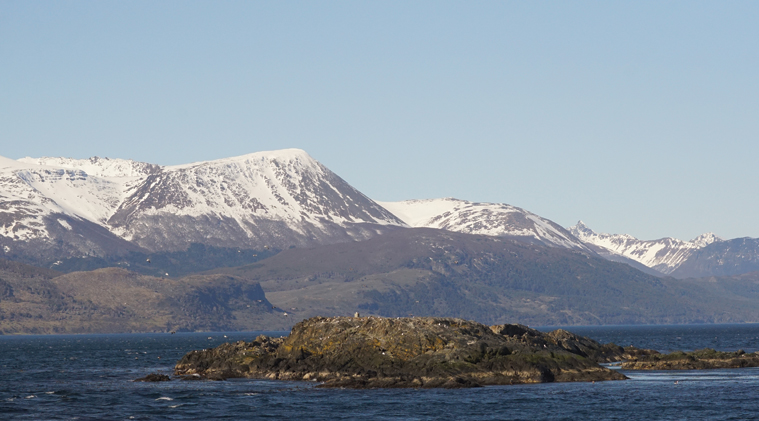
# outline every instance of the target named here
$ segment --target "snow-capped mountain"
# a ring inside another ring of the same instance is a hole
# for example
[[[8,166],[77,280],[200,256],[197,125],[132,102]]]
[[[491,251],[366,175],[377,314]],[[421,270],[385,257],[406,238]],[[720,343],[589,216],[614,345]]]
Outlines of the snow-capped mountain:
[[[685,241],[672,238],[664,238],[656,240],[641,240],[626,234],[615,234],[597,233],[588,227],[581,221],[568,229],[575,237],[586,243],[595,245],[611,254],[600,253],[611,260],[615,260],[614,255],[621,256],[635,261],[664,274],[669,274],[673,272],[698,250],[710,244],[724,241],[713,233],[706,233],[690,241]]]
[[[152,250],[181,249],[194,241],[216,246],[258,247],[269,246],[278,248],[364,239],[379,234],[384,228],[402,225],[401,221],[301,150],[289,149],[272,152],[260,152],[233,158],[162,168],[128,189],[128,195],[108,220],[108,224],[119,236]]]
[[[567,230],[549,220],[520,208],[504,204],[470,202],[451,198],[394,202],[374,202],[300,149],[288,149],[176,166],[163,166],[121,159],[26,158],[15,160],[0,157],[0,256],[44,262],[69,257],[120,255],[127,252],[184,251],[194,242],[209,246],[260,249],[266,247],[280,249],[368,239],[392,230],[408,227],[425,227],[472,234],[518,238],[547,245],[597,253],[611,260],[627,262],[643,270],[650,268],[665,274],[672,273],[697,250],[722,240],[712,234],[705,234],[689,242],[668,238],[652,241],[642,241],[630,236],[595,233],[581,222]]]
[[[66,158],[23,158],[17,161],[24,168],[13,172],[13,175],[24,182],[27,186],[52,201],[64,212],[98,224],[105,225],[108,219],[126,198],[128,190],[143,181],[148,175],[160,171],[160,166],[127,160],[94,157],[81,160]]]
[[[427,227],[472,234],[495,236],[513,236],[533,239],[550,246],[588,250],[586,246],[561,226],[549,220],[517,207],[506,204],[482,203],[472,202],[451,198],[442,199],[410,200],[398,202],[377,202],[412,227]]]
[[[0,247],[2,255],[10,257],[23,255],[30,259],[43,259],[53,257],[67,257],[93,255],[118,254],[140,248],[112,234],[103,224],[109,208],[114,209],[118,205],[120,193],[123,189],[119,183],[102,177],[92,176],[78,169],[0,158]]]
[[[402,221],[352,187],[302,150],[290,149],[280,151],[255,153],[239,157],[177,166],[161,166],[127,160],[96,158],[82,160],[61,158],[25,158],[17,161],[0,157],[0,247],[7,256],[20,251],[27,254],[33,249],[44,255],[68,256],[101,255],[138,249],[169,251],[186,249],[193,242],[216,246],[257,248],[266,246],[275,248],[363,239],[403,225]]]

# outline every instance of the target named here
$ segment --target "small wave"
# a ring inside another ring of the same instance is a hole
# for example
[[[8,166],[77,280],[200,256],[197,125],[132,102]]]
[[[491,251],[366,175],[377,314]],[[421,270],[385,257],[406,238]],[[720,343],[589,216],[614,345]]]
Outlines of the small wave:
[[[169,397],[160,397],[154,400],[157,400],[155,401],[164,400],[169,401],[173,401],[173,399]]]
[[[185,405],[184,403],[180,403],[182,404],[170,405],[169,408],[173,408],[172,409],[180,407]]]
[[[29,395],[24,398],[26,399],[31,399],[36,398],[36,395]]]

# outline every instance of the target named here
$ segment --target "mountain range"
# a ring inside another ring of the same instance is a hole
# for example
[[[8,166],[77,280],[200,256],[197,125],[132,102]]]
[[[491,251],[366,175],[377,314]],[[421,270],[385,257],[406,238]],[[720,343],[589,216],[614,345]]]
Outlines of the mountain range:
[[[504,204],[476,203],[451,198],[378,203],[365,196],[302,150],[290,150],[256,153],[234,158],[167,167],[133,161],[95,157],[84,160],[53,158],[0,159],[0,243],[6,256],[36,263],[55,261],[68,257],[105,256],[130,252],[167,252],[183,250],[195,242],[209,246],[254,249],[299,247],[367,239],[394,229],[412,227],[429,227],[473,234],[517,237],[551,246],[586,249],[584,245],[558,224],[522,209]]]
[[[380,202],[370,199],[302,150],[288,149],[183,165],[165,166],[120,159],[25,158],[17,160],[0,158],[0,257],[57,271],[38,283],[60,278],[80,288],[44,287],[75,308],[72,297],[87,296],[96,283],[71,280],[75,278],[128,280],[135,276],[145,277],[140,285],[152,285],[162,279],[183,279],[179,284],[198,285],[191,274],[234,276],[247,282],[259,282],[272,303],[290,309],[291,317],[362,310],[390,316],[420,311],[429,315],[468,315],[493,324],[516,318],[540,324],[638,323],[759,320],[751,310],[754,301],[741,302],[734,287],[759,269],[759,239],[745,238],[724,240],[709,232],[688,242],[676,239],[640,240],[629,235],[597,233],[581,222],[567,229],[548,219],[509,204],[473,202],[451,198]],[[197,329],[211,326],[182,319],[178,310],[162,324]],[[163,303],[183,302],[185,292],[165,293]],[[35,297],[15,294],[12,302],[39,303]],[[22,279],[13,274],[9,288],[24,291]],[[232,319],[216,319],[217,326],[243,326]],[[124,294],[122,282],[104,282]],[[0,321],[5,309],[26,306],[4,306],[0,296]],[[157,320],[141,309],[143,320]],[[712,296],[705,300],[697,291]],[[60,331],[77,331],[73,326]]]
[[[165,166],[120,159],[23,158],[18,161],[0,157],[0,246],[4,257],[47,267],[67,259],[121,256],[130,253],[162,253],[186,251],[193,243],[210,247],[261,250],[320,245],[363,240],[400,228],[423,227],[471,234],[511,237],[546,245],[593,252],[609,260],[623,262],[650,274],[679,277],[726,276],[759,270],[759,241],[753,238],[724,240],[709,232],[687,242],[677,239],[639,240],[627,234],[596,233],[582,222],[566,229],[546,218],[507,204],[473,202],[451,198],[381,202],[373,201],[300,149],[288,149],[183,165]]]
[[[580,221],[568,229],[572,234],[590,248],[608,260],[624,262],[649,273],[660,275],[669,275],[679,279],[688,278],[716,276],[732,276],[759,270],[759,239],[749,238],[748,237],[725,240],[712,233],[705,233],[690,241],[685,241],[673,238],[664,238],[656,240],[640,240],[626,234],[615,234],[597,233]]]
[[[324,244],[365,239],[405,224],[388,211],[365,196],[301,150],[285,150],[273,152],[256,153],[229,159],[166,167],[132,161],[103,158],[83,160],[55,158],[0,160],[0,245],[7,257],[25,259],[36,263],[69,257],[104,256],[132,251],[178,251],[196,242],[211,246],[257,249]]]

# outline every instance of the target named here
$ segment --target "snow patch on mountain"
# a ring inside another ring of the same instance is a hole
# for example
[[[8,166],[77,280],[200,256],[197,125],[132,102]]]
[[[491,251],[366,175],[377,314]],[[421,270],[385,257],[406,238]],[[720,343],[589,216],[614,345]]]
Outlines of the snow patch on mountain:
[[[99,224],[105,224],[106,220],[114,213],[124,196],[124,184],[114,180],[92,176],[81,170],[73,169],[39,167],[30,169],[16,171],[15,175],[43,196],[51,200],[67,214],[89,220]]]
[[[24,241],[35,238],[45,238],[49,237],[43,218],[52,213],[61,213],[65,211],[49,198],[30,185],[24,177],[17,174],[26,171],[27,166],[17,161],[0,157],[0,204],[0,236],[16,240]]]
[[[62,219],[57,219],[57,222],[67,230],[70,231],[73,229],[72,227],[66,220]]]
[[[613,253],[626,257],[665,274],[670,274],[675,270],[697,250],[715,242],[724,240],[712,233],[703,234],[690,241],[685,241],[669,237],[656,240],[641,240],[626,234],[618,234],[596,233],[581,221],[568,229],[573,235],[584,242],[601,247]]]
[[[587,250],[585,245],[560,226],[551,221],[517,207],[505,204],[471,202],[452,198],[412,200],[397,202],[377,202],[412,227],[427,227],[472,234],[495,236],[509,236],[530,237],[549,245]]]
[[[131,160],[94,157],[87,159],[80,159],[56,157],[48,157],[36,158],[26,157],[18,160],[19,163],[48,167],[80,170],[91,176],[114,178],[143,178],[157,171],[160,167],[157,165],[141,162]]]
[[[16,161],[26,167],[22,169],[17,168],[15,175],[45,197],[52,200],[65,213],[104,226],[128,195],[128,191],[151,175],[161,170],[157,165],[128,160],[93,157],[88,159],[56,158],[27,158]]]
[[[27,167],[24,164],[20,162],[6,157],[0,156],[0,173],[5,173],[17,169],[22,169]]]

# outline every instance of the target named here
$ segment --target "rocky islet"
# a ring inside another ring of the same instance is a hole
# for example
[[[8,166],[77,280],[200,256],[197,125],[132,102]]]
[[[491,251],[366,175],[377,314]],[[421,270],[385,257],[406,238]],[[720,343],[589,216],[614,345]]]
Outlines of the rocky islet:
[[[689,352],[679,351],[664,354],[653,352],[632,356],[621,364],[621,369],[632,370],[693,370],[739,368],[759,367],[759,353],[747,353],[742,350],[731,352],[716,351],[710,348],[706,348]]]
[[[602,344],[560,329],[547,334],[521,325],[510,324],[491,326],[461,319],[421,317],[401,318],[359,317],[315,317],[296,324],[288,337],[278,338],[259,336],[254,341],[223,344],[216,348],[189,352],[175,365],[175,374],[188,379],[262,378],[267,379],[320,381],[322,387],[374,388],[389,387],[453,388],[511,384],[552,382],[620,380],[627,378],[617,371],[603,367],[598,363],[621,361],[629,357],[628,350],[613,344]]]

